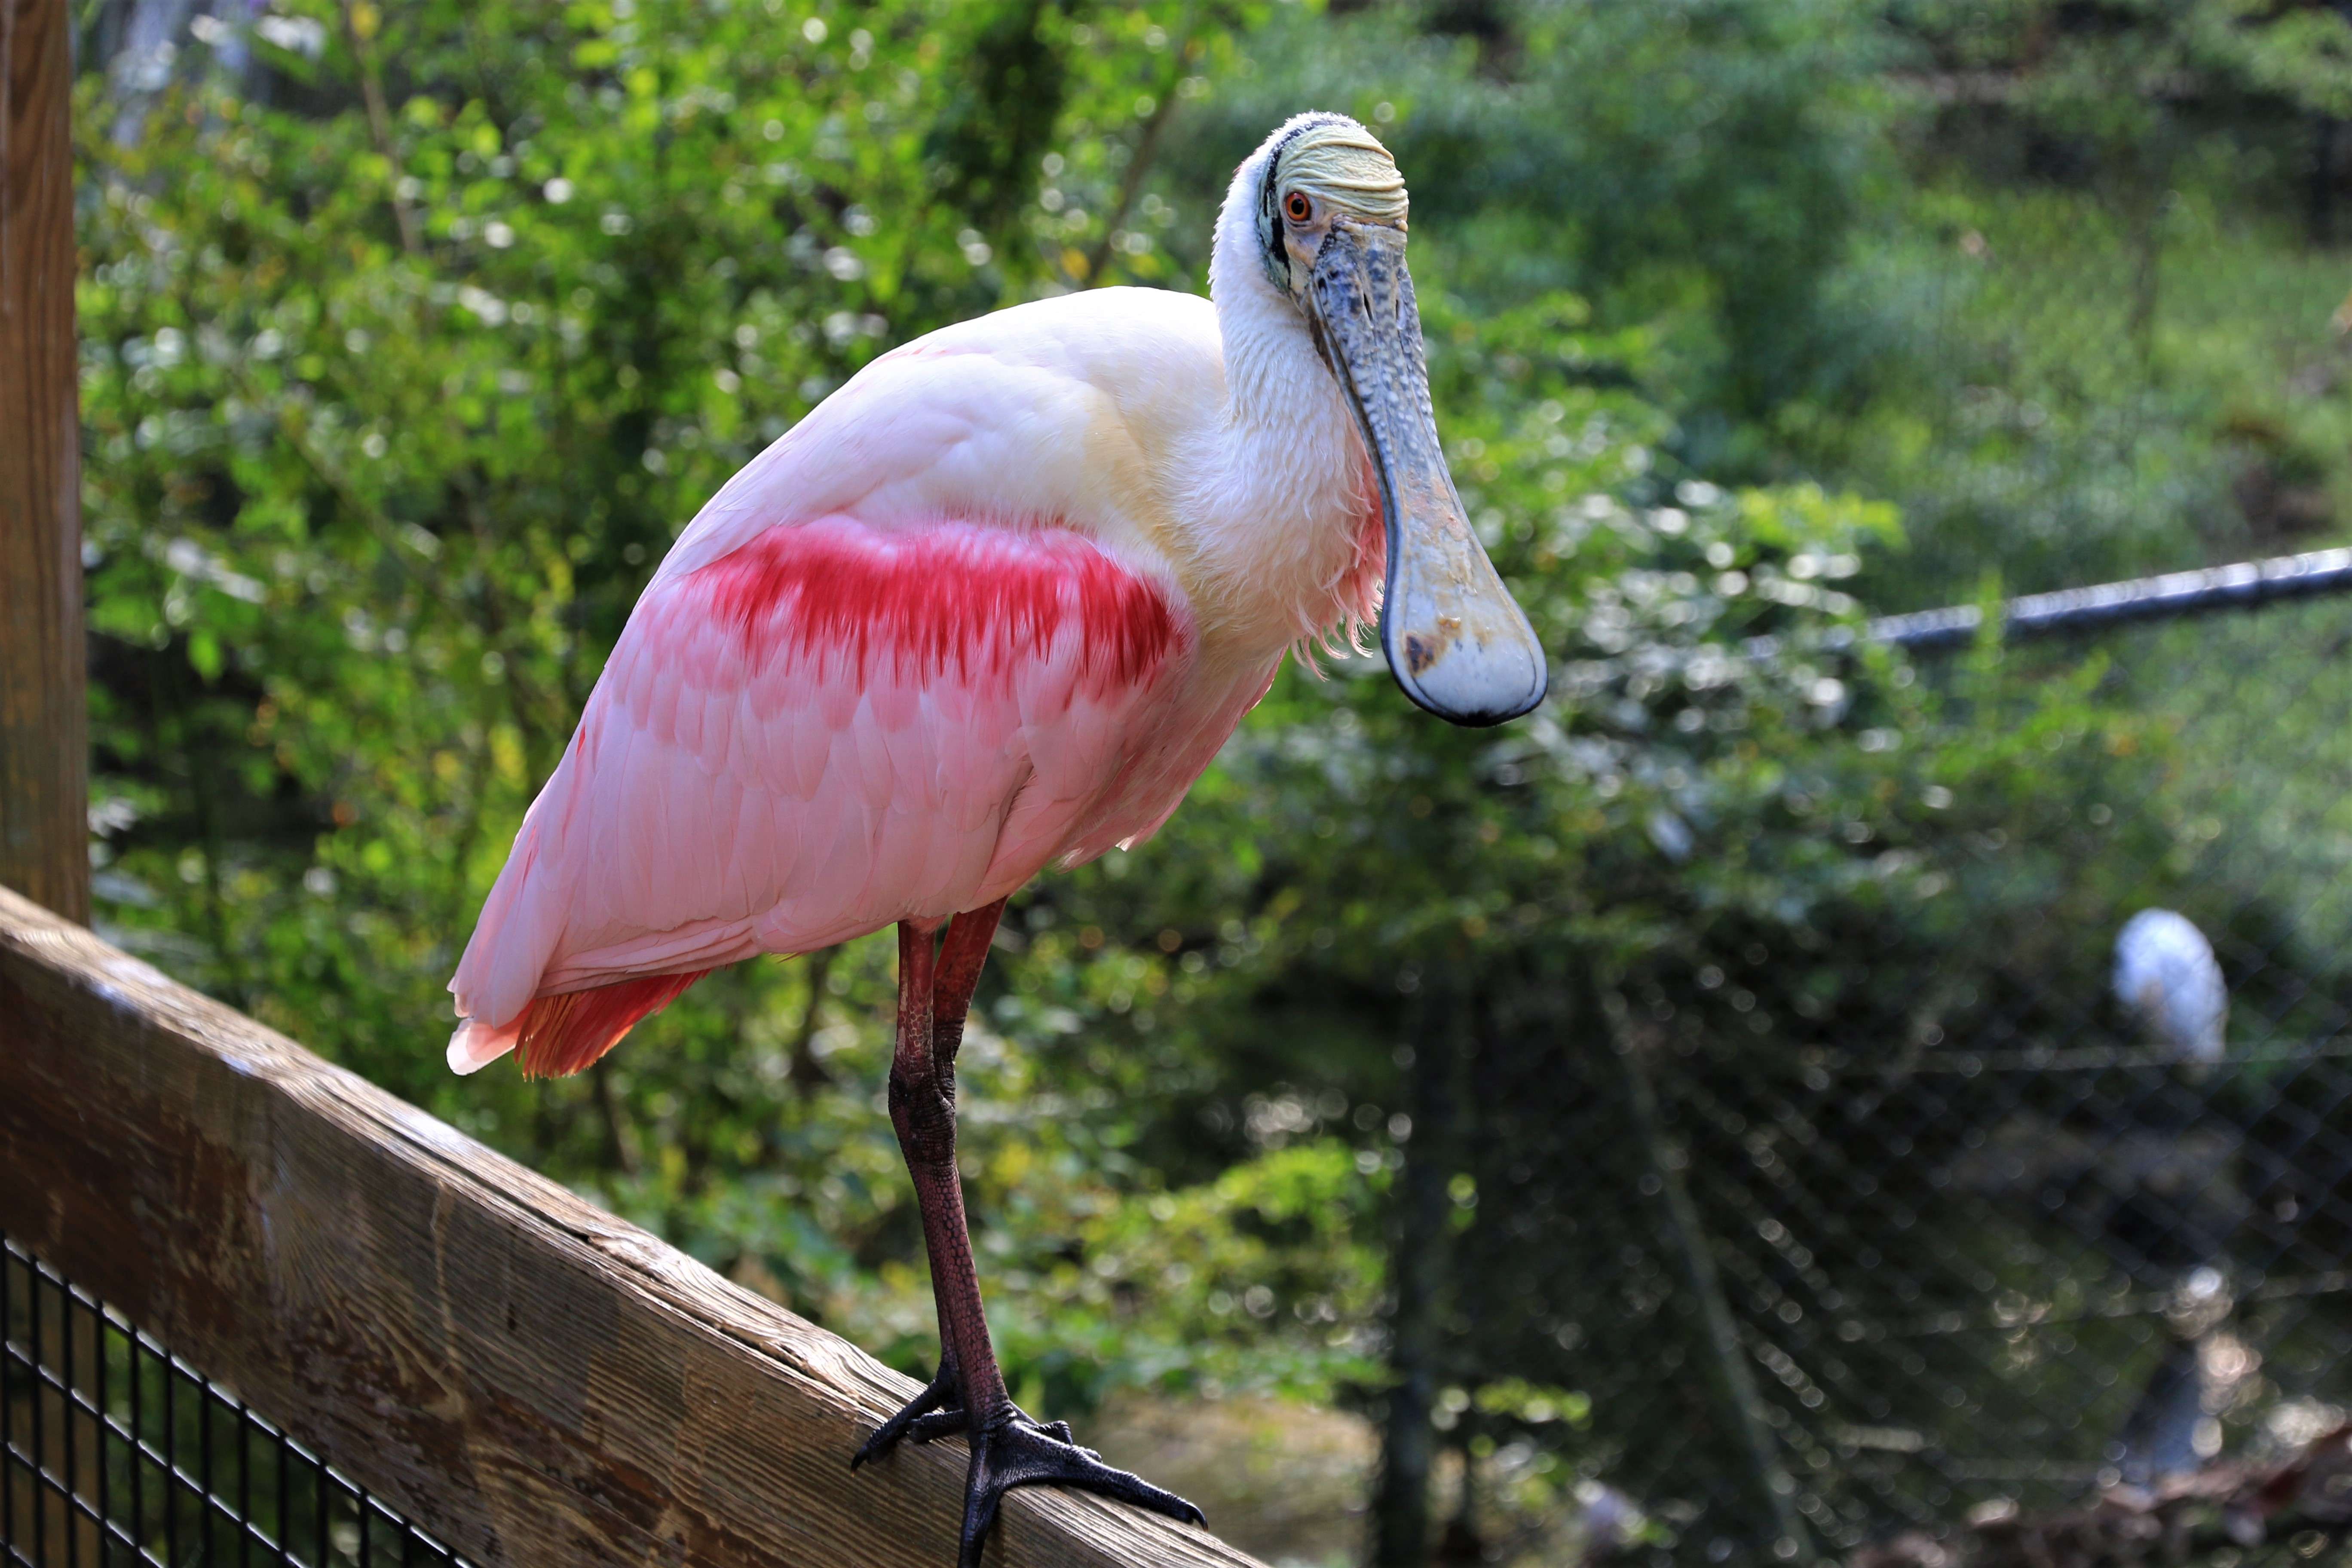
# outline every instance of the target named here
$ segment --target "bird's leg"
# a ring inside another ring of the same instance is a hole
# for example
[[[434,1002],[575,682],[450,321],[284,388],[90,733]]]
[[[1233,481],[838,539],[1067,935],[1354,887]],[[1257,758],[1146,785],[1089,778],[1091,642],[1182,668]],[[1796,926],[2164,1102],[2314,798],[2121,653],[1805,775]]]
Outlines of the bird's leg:
[[[878,1455],[904,1436],[921,1442],[960,1431],[968,1436],[971,1457],[958,1568],[975,1568],[1004,1491],[1024,1484],[1070,1484],[1194,1523],[1203,1522],[1199,1509],[1076,1446],[1066,1424],[1039,1425],[1013,1405],[993,1353],[970,1244],[955,1150],[954,1065],[971,998],[1002,908],[1001,903],[957,917],[940,955],[932,951],[932,926],[901,922],[898,1035],[889,1081],[889,1109],[921,1212],[942,1341],[940,1373],[929,1388],[869,1439],[857,1459]]]
[[[974,991],[1005,902],[1003,899],[985,908],[960,914],[952,921],[930,974],[929,1078],[947,1112],[945,1134],[949,1168],[953,1169],[955,1064]],[[852,1468],[880,1456],[911,1435],[919,1443],[965,1430],[966,1423],[959,1380],[946,1273],[935,1265],[940,1255],[933,1236],[932,1211],[920,1177],[916,1180],[924,1215],[927,1248],[932,1257],[936,1320],[940,1327],[941,1351],[936,1375],[920,1394],[874,1432],[852,1458]],[[898,1062],[895,1055],[891,1079],[891,1111],[911,1173],[918,1159],[900,1110],[901,1098],[920,1098],[920,1074],[911,1076],[903,1097]],[[906,928],[902,927],[901,1018],[898,1054],[908,1052]],[[956,1182],[956,1228],[961,1233],[960,1182]],[[927,1128],[931,1143],[939,1142],[936,1129]],[[929,957],[928,936],[921,944]]]
[[[955,1067],[974,992],[1005,901],[1002,900],[955,917],[935,962],[931,983],[930,1071],[952,1119],[955,1097]],[[907,1437],[921,1443],[966,1431],[969,1424],[961,1389],[951,1316],[964,1309],[947,1290],[948,1274],[933,1268],[935,1309],[941,1333],[941,1352],[936,1374],[924,1390],[871,1435],[852,1458],[852,1468],[882,1455]],[[1066,1422],[1046,1423],[1043,1429],[1066,1442],[1073,1438]],[[926,1209],[927,1248],[930,1241],[929,1213]],[[908,1156],[911,1171],[915,1156],[909,1149]],[[978,1331],[985,1338],[984,1319]]]

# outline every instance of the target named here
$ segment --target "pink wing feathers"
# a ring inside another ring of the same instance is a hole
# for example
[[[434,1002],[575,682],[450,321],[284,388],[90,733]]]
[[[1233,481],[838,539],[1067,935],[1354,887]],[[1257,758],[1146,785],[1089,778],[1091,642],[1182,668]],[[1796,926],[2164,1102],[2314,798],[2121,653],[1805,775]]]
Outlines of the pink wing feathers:
[[[468,1071],[516,1047],[528,1072],[575,1072],[709,969],[765,952],[807,952],[910,917],[935,918],[992,901],[1055,859],[1154,828],[1259,689],[1213,694],[1214,717],[1181,700],[1194,636],[1179,595],[1066,529],[946,522],[887,529],[838,515],[764,529],[717,560],[655,581],[634,612],[559,767],[530,811],[451,985],[465,1023],[449,1047],[452,1066]],[[1190,744],[1168,755],[1170,721]]]

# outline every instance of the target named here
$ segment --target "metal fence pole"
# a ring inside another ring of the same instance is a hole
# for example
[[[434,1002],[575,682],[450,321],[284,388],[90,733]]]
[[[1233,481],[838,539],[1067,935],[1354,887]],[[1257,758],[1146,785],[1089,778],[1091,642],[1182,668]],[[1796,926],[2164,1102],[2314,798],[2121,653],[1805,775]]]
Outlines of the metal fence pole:
[[[1755,1489],[1772,1520],[1787,1561],[1811,1563],[1815,1556],[1811,1537],[1797,1507],[1794,1481],[1779,1457],[1767,1410],[1741,1345],[1738,1323],[1727,1300],[1702,1217],[1688,1188],[1686,1154],[1665,1136],[1644,1049],[1627,1026],[1628,1008],[1613,987],[1603,997],[1602,1010],[1609,1021],[1612,1047],[1623,1070],[1636,1128],[1658,1179],[1671,1241],[1699,1307],[1706,1331],[1712,1385],[1729,1424],[1738,1431],[1750,1464]]]

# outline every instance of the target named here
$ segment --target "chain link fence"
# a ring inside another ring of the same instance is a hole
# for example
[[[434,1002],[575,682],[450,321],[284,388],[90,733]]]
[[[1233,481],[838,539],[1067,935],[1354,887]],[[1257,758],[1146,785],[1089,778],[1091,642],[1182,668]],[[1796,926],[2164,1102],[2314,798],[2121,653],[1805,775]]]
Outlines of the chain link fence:
[[[2003,682],[2079,681],[2162,742],[2108,772],[2117,794],[2060,802],[2084,827],[2030,847],[1983,833],[1967,858],[1988,922],[1944,973],[1886,947],[1904,1026],[1734,1016],[1722,997],[1803,955],[1752,944],[1748,973],[1695,978],[1686,994],[1573,996],[1553,1016],[1498,1019],[1456,1088],[1454,1159],[1505,1202],[1482,1206],[1453,1264],[1494,1296],[1453,1306],[1454,1407],[1438,1420],[1472,1486],[1440,1495],[1466,1522],[1548,1444],[1574,1463],[1578,1528],[1541,1542],[1454,1529],[1492,1561],[1849,1562],[1910,1531],[1958,1546],[1972,1516],[2072,1509],[2110,1489],[2284,1459],[2352,1412],[2352,551],[2280,562],[2012,600]],[[1932,439],[1871,481],[1902,505],[1911,545],[1897,604],[1956,598],[1996,559],[2012,590],[2103,583],[2186,563],[2280,556],[2340,537],[2341,452],[2352,422],[2352,305],[2343,304],[2342,254],[2238,220],[2173,172],[2113,191],[2045,178],[1946,203],[1862,268],[1905,339],[1888,357]],[[2126,922],[2151,905],[2178,910],[2210,942],[2229,999],[2219,1052],[2164,1037],[2116,995],[2112,956]],[[1564,1440],[1481,1416],[1479,1379],[1512,1368],[1591,1400],[1583,1428]],[[1975,610],[1888,616],[1866,635],[1906,648],[1921,679],[1961,691]],[[1979,132],[2030,164],[2044,144],[2004,121]],[[1879,952],[1874,931],[1825,931],[1847,956]]]
[[[2082,836],[2083,859],[2018,856],[1993,833],[1975,847],[1982,877],[2050,880],[2053,892],[2010,905],[2073,914],[2023,919],[2000,939],[2015,962],[1974,970],[1918,1007],[1911,1034],[1779,1051],[1729,1037],[1647,1032],[1640,997],[1608,1004],[1599,1033],[1612,1045],[1495,1068],[1580,1076],[1575,1094],[1496,1079],[1476,1085],[1485,1170],[1507,1172],[1531,1206],[1565,1216],[1525,1318],[1526,1363],[1567,1367],[1591,1399],[1583,1551],[1595,1552],[1643,1515],[1656,1527],[1622,1546],[1685,1563],[1839,1558],[1909,1529],[1948,1537],[1974,1510],[2060,1508],[2118,1483],[2150,1485],[2217,1458],[2283,1456],[2335,1426],[2352,1400],[2352,554],[2335,551],[2267,575],[2296,576],[2314,597],[2265,600],[2245,569],[2022,605],[2011,673],[2028,681],[2095,668],[2097,700],[2150,721],[2172,742],[2145,768],[2121,772],[2147,798],[2067,803],[2094,824],[2131,814],[2167,826],[2158,865],[2100,866],[2099,854],[2148,855],[2146,835]],[[2159,1036],[2115,995],[2105,959],[2138,903],[2056,896],[2057,885],[2128,889],[2156,883],[2211,942],[2230,999],[2220,1052]],[[1878,635],[1937,649],[1951,616],[1880,622]],[[1496,1108],[1581,1104],[1566,1128]]]

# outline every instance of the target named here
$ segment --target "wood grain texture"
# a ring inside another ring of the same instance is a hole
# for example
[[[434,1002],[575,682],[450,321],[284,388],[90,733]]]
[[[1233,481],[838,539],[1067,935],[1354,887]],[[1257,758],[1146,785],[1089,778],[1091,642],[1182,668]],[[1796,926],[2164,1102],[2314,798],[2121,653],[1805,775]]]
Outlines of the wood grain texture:
[[[419,1111],[15,895],[0,890],[0,1226],[109,1300],[432,1533],[486,1568],[683,1563],[949,1568],[966,1455],[960,1440],[904,1452],[853,1476],[846,1456],[916,1385],[859,1352]],[[1250,1561],[1203,1532],[1088,1497],[1026,1489],[1009,1498],[989,1563],[1249,1568]],[[420,1025],[418,1050],[439,1048]]]
[[[0,0],[0,881],[72,918],[87,919],[89,909],[86,679],[79,510],[79,418],[73,294],[76,270],[68,106],[70,70],[67,0]]]

